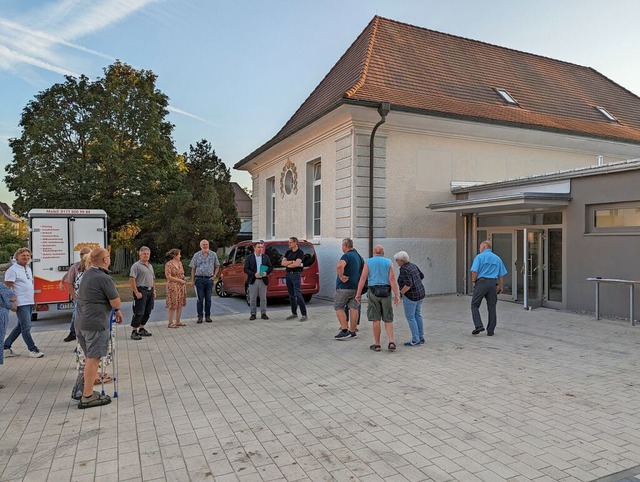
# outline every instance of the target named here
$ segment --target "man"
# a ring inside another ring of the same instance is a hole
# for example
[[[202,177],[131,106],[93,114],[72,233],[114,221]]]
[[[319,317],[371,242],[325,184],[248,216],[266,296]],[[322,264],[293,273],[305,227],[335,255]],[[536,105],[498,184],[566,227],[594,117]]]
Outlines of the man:
[[[340,340],[352,339],[357,337],[356,331],[359,318],[358,307],[358,303],[355,298],[362,267],[362,259],[353,246],[353,241],[349,238],[344,238],[341,245],[343,254],[338,263],[336,269],[337,274],[336,285],[336,292],[334,298],[334,306],[341,330],[334,338]],[[349,329],[347,323],[347,316],[344,308],[349,308]]]
[[[79,410],[108,404],[112,401],[108,395],[100,395],[97,391],[93,391],[93,386],[98,374],[100,359],[108,354],[110,335],[110,316],[112,312],[116,323],[122,323],[121,303],[115,283],[109,274],[110,256],[108,251],[103,248],[95,248],[90,254],[92,265],[84,274],[78,292],[75,325],[78,341],[85,355],[84,382],[83,393],[78,406]]]
[[[72,299],[73,303],[73,309],[69,334],[62,340],[65,342],[76,340],[75,327],[74,328],[75,311],[77,300],[77,294],[74,287],[74,283],[78,273],[78,268],[80,264],[79,260],[71,266],[60,282],[59,287],[61,291],[66,288]],[[85,246],[79,251],[80,260],[86,255],[90,253],[91,249]]]
[[[400,296],[391,260],[384,258],[384,248],[380,245],[376,245],[373,250],[374,256],[366,260],[359,282],[356,294],[356,301],[360,304],[362,291],[366,280],[368,280],[368,298],[367,317],[373,324],[374,344],[369,347],[375,351],[381,351],[381,332],[380,319],[384,322],[386,332],[389,340],[388,351],[395,351],[396,347],[393,329],[393,311],[391,299],[391,291],[395,295],[394,304],[399,304]]]
[[[292,314],[285,319],[290,320],[298,318],[297,311],[299,305],[301,314],[300,322],[307,321],[307,312],[301,289],[301,273],[303,269],[303,263],[304,253],[298,246],[298,239],[295,237],[289,237],[289,250],[287,250],[281,263],[286,269],[285,277],[289,298]]]
[[[44,356],[43,352],[37,348],[31,335],[31,315],[35,303],[34,298],[34,294],[33,275],[29,263],[31,259],[31,253],[28,248],[24,247],[18,249],[14,255],[14,263],[5,273],[4,281],[7,286],[12,289],[17,299],[16,304],[17,325],[11,332],[4,342],[4,357],[12,357],[17,355],[11,348],[14,341],[21,335],[29,351],[29,356],[35,358],[40,358]]]
[[[480,246],[480,252],[475,258],[472,264],[471,270],[471,277],[473,288],[473,293],[471,305],[472,316],[474,325],[473,335],[477,335],[483,331],[485,331],[479,309],[483,299],[486,298],[488,315],[489,319],[487,326],[487,335],[493,337],[497,322],[496,308],[497,302],[497,295],[503,291],[503,278],[507,271],[501,259],[492,252],[492,246],[491,242],[487,240],[482,242]]]
[[[154,269],[149,261],[151,252],[149,247],[144,246],[139,249],[139,260],[133,264],[130,271],[129,280],[133,293],[134,298],[133,303],[133,315],[131,323],[132,330],[131,339],[136,340],[140,340],[144,337],[152,336],[152,334],[146,330],[145,326],[153,309],[156,292],[154,284],[155,274]]]
[[[267,294],[268,276],[274,270],[268,255],[264,255],[264,245],[261,241],[254,245],[254,252],[245,258],[244,267],[244,271],[247,275],[250,299],[250,320],[256,320],[257,299],[258,295],[260,299],[261,318],[265,320],[269,319],[266,313],[267,303]]]
[[[203,323],[203,314],[206,322],[211,323],[211,297],[214,279],[217,275],[219,270],[219,261],[216,254],[209,249],[209,240],[203,239],[200,243],[201,250],[195,253],[189,265],[191,269],[191,280],[196,290],[197,298],[197,323]]]

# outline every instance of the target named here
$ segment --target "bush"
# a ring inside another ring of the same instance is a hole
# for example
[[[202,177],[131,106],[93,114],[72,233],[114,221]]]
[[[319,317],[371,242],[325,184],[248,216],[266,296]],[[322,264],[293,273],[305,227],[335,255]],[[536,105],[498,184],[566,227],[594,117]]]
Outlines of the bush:
[[[26,237],[22,237],[15,233],[14,227],[0,222],[0,264],[5,263],[11,260],[15,252],[18,248],[27,246],[28,241]]]

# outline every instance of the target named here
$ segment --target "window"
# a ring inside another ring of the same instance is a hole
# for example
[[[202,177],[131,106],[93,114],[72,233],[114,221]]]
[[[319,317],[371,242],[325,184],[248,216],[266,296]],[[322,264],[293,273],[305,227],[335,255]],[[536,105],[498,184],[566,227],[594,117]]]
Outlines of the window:
[[[626,234],[633,233],[640,234],[640,201],[632,202],[603,205],[593,205],[587,206],[587,216],[586,231],[589,233],[605,233]]]
[[[610,121],[617,122],[617,119],[604,108],[605,107],[596,106],[596,109],[606,118]]]
[[[501,98],[509,104],[512,105],[518,105],[518,103],[506,90],[499,88],[495,88],[495,91],[499,94]]]
[[[321,163],[317,163],[313,165],[313,236],[316,237],[320,236],[321,232]]]
[[[266,238],[275,238],[275,230],[276,208],[276,198],[275,181],[275,176],[266,180]]]

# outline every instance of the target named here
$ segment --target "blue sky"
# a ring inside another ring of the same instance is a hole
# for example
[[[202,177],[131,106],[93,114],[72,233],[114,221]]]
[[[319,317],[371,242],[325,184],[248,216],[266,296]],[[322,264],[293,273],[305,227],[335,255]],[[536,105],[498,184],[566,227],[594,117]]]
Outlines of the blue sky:
[[[170,121],[175,124],[174,139],[179,153],[203,138],[209,139],[217,153],[229,167],[271,138],[279,130],[376,14],[406,23],[591,67],[640,96],[640,29],[636,26],[640,13],[640,0],[530,0],[508,1],[486,0],[229,0],[2,0],[0,7],[0,163],[1,167],[0,200],[10,202],[13,198],[4,185],[4,168],[13,157],[7,139],[18,136],[20,112],[35,94],[63,80],[63,74],[84,74],[94,79],[116,59],[158,74],[157,87],[170,97]],[[249,174],[232,170],[233,179],[249,188]]]

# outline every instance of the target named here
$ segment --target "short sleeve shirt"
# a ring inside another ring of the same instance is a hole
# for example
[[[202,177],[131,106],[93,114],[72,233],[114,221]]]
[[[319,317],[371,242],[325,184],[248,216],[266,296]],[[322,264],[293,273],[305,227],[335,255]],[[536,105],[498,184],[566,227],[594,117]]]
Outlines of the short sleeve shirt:
[[[285,253],[285,259],[289,261],[294,261],[298,259],[303,260],[304,256],[302,249],[298,248],[296,251],[288,250]],[[300,272],[304,269],[302,265],[300,267],[290,268],[286,266],[286,272]]]
[[[219,262],[217,256],[213,251],[209,251],[207,256],[204,256],[203,251],[199,251],[195,253],[189,265],[189,267],[195,270],[195,276],[201,276],[212,277],[215,271],[215,269],[219,267]]]
[[[489,249],[486,249],[475,257],[470,271],[476,272],[478,278],[483,278],[496,279],[507,274],[507,271],[501,259]]]
[[[361,269],[361,259],[359,255],[355,250],[351,249],[342,255],[341,261],[345,261],[346,264],[343,271],[344,275],[349,278],[347,282],[343,283],[338,276],[336,279],[336,289],[357,290]]]
[[[71,266],[68,271],[64,276],[62,280],[63,282],[73,284],[78,274],[79,266],[80,262],[77,262],[72,265]]]
[[[132,265],[129,276],[136,279],[136,286],[150,287],[154,287],[154,281],[155,275],[153,267],[150,263],[146,264],[140,261],[137,261]]]
[[[33,275],[30,266],[22,266],[16,262],[5,272],[4,280],[13,283],[12,289],[17,298],[17,306],[34,305],[34,292]]]
[[[74,323],[77,329],[88,331],[101,331],[109,328],[109,322],[111,310],[110,300],[120,297],[114,281],[106,270],[99,268],[92,267],[84,272],[78,291],[76,316]]]

